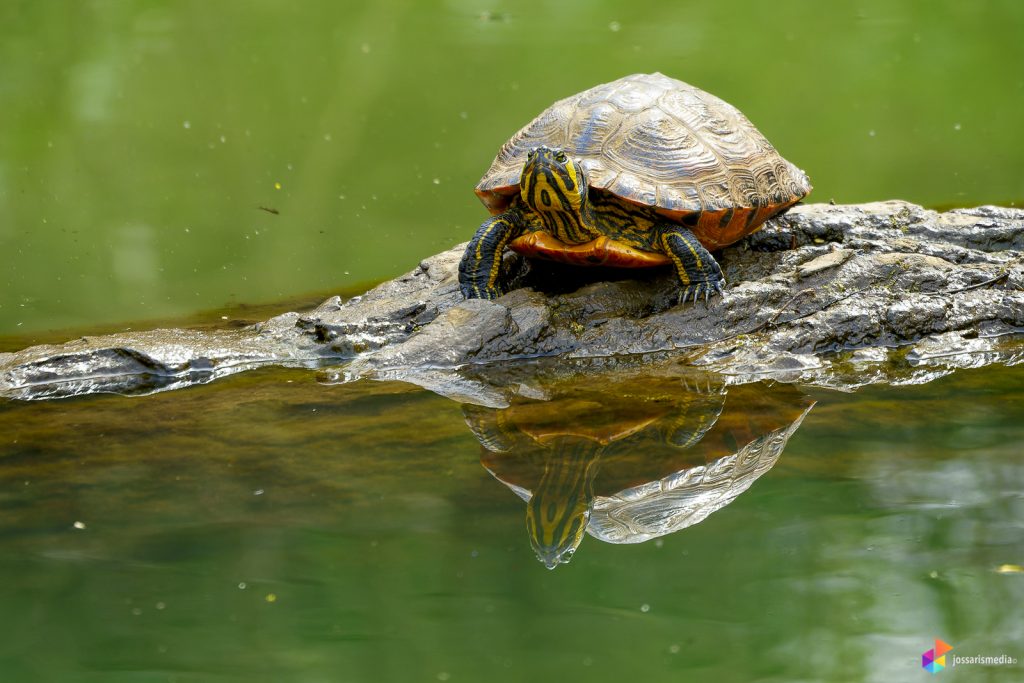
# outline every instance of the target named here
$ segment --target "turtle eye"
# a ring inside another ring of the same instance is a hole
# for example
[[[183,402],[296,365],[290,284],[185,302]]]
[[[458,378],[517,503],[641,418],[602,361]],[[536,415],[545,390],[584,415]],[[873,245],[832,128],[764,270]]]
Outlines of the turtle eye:
[[[565,153],[559,150],[555,155],[555,160],[560,163],[567,163],[567,157]]]
[[[530,149],[527,154],[527,159],[531,159],[535,156],[536,152],[536,151],[535,147],[534,149]]]

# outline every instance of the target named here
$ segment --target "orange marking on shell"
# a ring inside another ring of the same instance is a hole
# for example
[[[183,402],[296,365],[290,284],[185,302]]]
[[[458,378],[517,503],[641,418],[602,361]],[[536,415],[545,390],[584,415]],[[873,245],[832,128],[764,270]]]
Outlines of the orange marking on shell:
[[[506,210],[520,191],[520,186],[518,185],[503,187],[493,191],[489,191],[478,188],[475,191],[478,197],[489,211],[491,215],[496,215]]]
[[[732,216],[727,225],[719,227],[724,211],[712,212],[703,212],[698,220],[697,226],[691,230],[697,238],[708,250],[713,251],[732,244],[760,229],[765,221],[797,203],[803,197],[796,197],[787,202],[752,208],[734,208]]]
[[[661,266],[672,262],[665,254],[641,251],[603,236],[579,245],[567,245],[546,232],[536,231],[518,237],[509,244],[510,249],[529,257],[537,257],[578,266],[603,266],[629,268],[637,268]]]

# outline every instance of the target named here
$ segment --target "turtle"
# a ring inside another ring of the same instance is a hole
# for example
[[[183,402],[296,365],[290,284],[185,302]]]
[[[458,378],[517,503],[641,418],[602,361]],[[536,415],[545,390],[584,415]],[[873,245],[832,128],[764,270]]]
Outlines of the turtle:
[[[672,264],[679,279],[679,303],[724,292],[723,271],[710,252],[732,244],[760,228],[765,221],[801,201],[813,189],[806,174],[781,156],[740,111],[724,101],[696,87],[659,73],[629,75],[556,102],[508,140],[474,190],[492,215],[479,227],[466,249],[459,265],[460,292],[467,298],[494,299],[502,294],[502,256],[506,247],[523,255],[577,265],[640,268]]]
[[[547,386],[543,401],[521,396],[503,408],[464,404],[462,410],[466,423],[482,446],[481,463],[488,472],[526,502],[526,526],[534,553],[549,570],[571,561],[586,534],[610,543],[640,543],[691,526],[728,504],[773,466],[790,438],[815,403],[792,385],[749,384],[731,388],[718,376],[687,370],[684,376],[636,373],[599,374],[592,377],[566,377]]]
[[[527,492],[526,526],[535,555],[549,570],[570,561],[586,533],[595,500],[595,481],[603,458],[635,464],[635,453],[661,463],[669,461],[665,450],[687,450],[697,443],[715,424],[726,401],[724,383],[703,391],[684,390],[680,382],[662,378],[637,382],[636,377],[613,382],[604,376],[550,387],[555,393],[543,401],[526,399],[497,410],[466,403],[462,408],[466,422],[488,454],[483,465],[500,480],[505,481],[496,471],[515,477],[540,472],[539,477],[517,491]]]

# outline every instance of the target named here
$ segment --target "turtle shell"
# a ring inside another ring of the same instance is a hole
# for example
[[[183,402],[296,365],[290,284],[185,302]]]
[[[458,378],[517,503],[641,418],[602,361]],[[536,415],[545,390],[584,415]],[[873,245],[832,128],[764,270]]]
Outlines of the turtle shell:
[[[650,209],[691,228],[702,243],[712,249],[730,244],[757,229],[767,218],[796,203],[812,190],[806,174],[782,157],[739,110],[705,91],[659,73],[631,75],[558,101],[515,134],[502,148],[475,190],[492,215],[505,210],[519,191],[520,176],[528,151],[542,145],[563,150],[579,162],[587,174],[589,186]]]

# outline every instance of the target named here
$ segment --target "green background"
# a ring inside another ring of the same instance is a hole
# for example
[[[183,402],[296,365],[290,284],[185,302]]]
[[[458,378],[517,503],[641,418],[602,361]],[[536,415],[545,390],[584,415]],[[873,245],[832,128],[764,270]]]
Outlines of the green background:
[[[0,334],[22,334],[68,326],[111,326],[232,305],[325,295],[406,272],[422,258],[467,239],[486,214],[471,190],[505,139],[554,100],[629,73],[657,70],[702,87],[741,108],[787,157],[808,172],[816,188],[811,201],[857,202],[901,198],[931,206],[1009,203],[1024,198],[1024,4],[1017,2],[653,2],[484,2],[476,1],[274,2],[255,0],[206,2],[5,0],[0,11]]]

